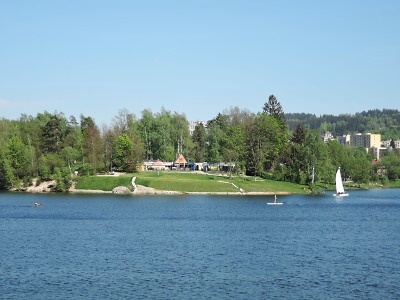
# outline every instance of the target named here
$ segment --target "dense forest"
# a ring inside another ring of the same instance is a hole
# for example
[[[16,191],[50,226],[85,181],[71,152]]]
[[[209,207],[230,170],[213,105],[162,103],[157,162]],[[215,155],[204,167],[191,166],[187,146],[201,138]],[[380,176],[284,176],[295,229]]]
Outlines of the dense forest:
[[[313,186],[317,183],[333,183],[336,169],[340,166],[344,177],[360,183],[376,180],[384,181],[400,179],[400,157],[396,151],[388,149],[387,154],[378,162],[373,163],[374,157],[364,149],[344,147],[334,140],[324,143],[321,138],[321,133],[328,130],[337,135],[353,132],[370,132],[383,134],[386,138],[398,139],[400,114],[397,110],[369,111],[353,115],[329,116],[318,117],[308,114],[285,114],[281,105],[275,96],[271,95],[258,113],[251,113],[247,110],[234,107],[218,114],[204,126],[200,123],[195,129],[192,136],[189,132],[189,123],[184,114],[169,111],[163,108],[157,113],[147,110],[142,111],[139,117],[124,108],[115,116],[111,125],[98,126],[92,116],[80,115],[79,121],[73,116],[67,117],[62,113],[39,112],[36,116],[23,115],[17,120],[0,119],[0,189],[5,190],[12,189],[23,190],[36,178],[36,183],[49,180],[56,180],[55,191],[65,191],[70,187],[76,175],[82,176],[118,170],[126,172],[137,172],[145,160],[174,161],[180,152],[189,160],[194,162],[225,163],[231,176],[237,174],[247,174],[275,180],[294,182]]]
[[[293,130],[297,124],[301,123],[307,128],[321,131],[319,132],[330,131],[335,136],[339,136],[347,134],[358,133],[378,133],[382,135],[382,140],[400,140],[400,112],[395,109],[386,109],[380,110],[376,109],[374,110],[364,111],[353,115],[349,114],[342,114],[338,116],[328,115],[322,115],[318,117],[314,114],[296,113],[286,114],[287,122],[288,126]]]

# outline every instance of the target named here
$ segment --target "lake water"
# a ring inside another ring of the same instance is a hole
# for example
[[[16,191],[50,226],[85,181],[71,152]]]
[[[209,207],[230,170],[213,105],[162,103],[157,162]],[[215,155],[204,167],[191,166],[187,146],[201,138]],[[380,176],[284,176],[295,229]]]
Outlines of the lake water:
[[[400,299],[400,190],[370,190],[366,191],[350,191],[350,196],[339,200],[331,194],[315,196],[281,196],[277,199],[285,203],[281,206],[265,205],[273,200],[273,196],[136,196],[0,193],[0,299]],[[37,208],[32,204],[37,200],[43,205]]]

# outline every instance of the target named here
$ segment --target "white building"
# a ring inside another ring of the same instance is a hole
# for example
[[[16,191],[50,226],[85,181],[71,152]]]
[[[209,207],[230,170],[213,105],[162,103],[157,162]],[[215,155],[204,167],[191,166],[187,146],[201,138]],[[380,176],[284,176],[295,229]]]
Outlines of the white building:
[[[329,131],[325,131],[323,135],[322,134],[322,138],[324,142],[325,143],[326,143],[330,140],[333,140],[334,138],[331,132]]]
[[[344,136],[337,137],[337,141],[341,144],[345,146],[349,146],[350,145],[350,141],[351,137],[350,135],[342,135]]]
[[[383,147],[387,148],[390,147],[391,140],[386,140],[388,141],[382,141],[382,143],[381,143]],[[395,149],[399,149],[400,147],[400,140],[396,140],[398,141],[394,141]]]
[[[194,131],[196,127],[196,126],[202,124],[206,129],[207,123],[208,122],[202,121],[191,121],[189,124],[189,132],[192,137]]]

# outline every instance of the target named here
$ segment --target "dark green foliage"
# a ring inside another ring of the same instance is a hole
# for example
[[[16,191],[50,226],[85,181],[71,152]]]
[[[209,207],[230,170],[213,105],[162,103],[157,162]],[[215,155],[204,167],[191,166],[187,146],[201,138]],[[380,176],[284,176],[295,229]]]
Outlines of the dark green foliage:
[[[286,122],[290,130],[294,131],[298,123],[302,123],[305,128],[319,130],[320,132],[329,131],[335,136],[341,136],[345,134],[363,132],[380,133],[382,136],[382,140],[400,139],[400,112],[395,109],[387,109],[379,110],[375,109],[361,112],[353,115],[349,114],[341,114],[337,116],[331,115],[326,115],[316,116],[315,114],[295,113],[291,113],[285,114],[286,118]]]
[[[282,107],[280,103],[276,98],[274,95],[270,95],[268,99],[268,102],[265,103],[263,108],[263,112],[277,119],[281,125],[286,126],[286,120],[284,112]]]
[[[302,124],[298,124],[292,136],[291,141],[296,144],[303,144],[305,140],[305,129],[303,125]]]
[[[48,121],[42,128],[41,136],[42,140],[42,146],[43,152],[48,153],[55,153],[59,151],[62,145],[62,142],[65,135],[66,125],[66,120],[60,116],[56,115],[51,115]]]
[[[199,162],[204,162],[206,157],[206,149],[207,151],[206,144],[206,130],[203,124],[201,123],[196,126],[192,136],[193,144],[193,151],[194,161]]]

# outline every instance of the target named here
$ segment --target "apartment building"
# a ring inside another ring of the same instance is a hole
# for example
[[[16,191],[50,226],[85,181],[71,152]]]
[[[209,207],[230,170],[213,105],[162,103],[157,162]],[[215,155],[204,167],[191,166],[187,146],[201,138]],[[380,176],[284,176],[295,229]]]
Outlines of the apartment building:
[[[368,133],[364,134],[358,133],[359,134],[351,135],[350,138],[350,146],[367,148],[377,148],[381,147],[381,135],[379,134],[374,134]]]
[[[390,146],[391,142],[391,140],[386,140],[388,141],[382,141],[381,143],[383,147],[388,148]],[[397,140],[395,141],[394,142],[395,149],[400,149],[400,140]]]

